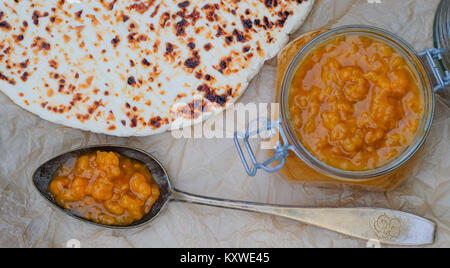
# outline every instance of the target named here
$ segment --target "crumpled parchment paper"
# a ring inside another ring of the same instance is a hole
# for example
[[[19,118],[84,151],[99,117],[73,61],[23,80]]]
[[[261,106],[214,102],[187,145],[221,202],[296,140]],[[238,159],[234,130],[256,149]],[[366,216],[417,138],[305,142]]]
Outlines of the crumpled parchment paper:
[[[69,240],[77,239],[83,247],[366,247],[366,242],[288,220],[264,215],[172,202],[156,222],[134,230],[116,231],[89,225],[76,220],[49,206],[33,187],[31,181],[32,172],[42,163],[56,154],[83,146],[97,144],[125,144],[144,149],[158,157],[166,167],[174,184],[178,189],[203,195],[258,202],[308,206],[340,206],[344,207],[367,206],[397,209],[429,218],[438,223],[437,241],[433,247],[450,247],[450,110],[438,102],[434,125],[426,145],[426,152],[418,171],[408,182],[394,191],[387,193],[374,193],[360,192],[348,189],[323,189],[287,181],[277,174],[272,175],[261,172],[253,179],[247,176],[238,157],[232,139],[174,139],[170,133],[143,138],[117,138],[83,132],[46,122],[14,105],[5,95],[0,95],[0,247],[64,247]],[[311,30],[350,24],[366,24],[384,28],[397,34],[412,44],[418,51],[432,47],[432,31],[434,14],[439,0],[384,0],[380,3],[364,0],[317,0],[315,8],[304,25],[292,38]],[[275,101],[276,61],[272,60],[266,64],[258,76],[254,80],[240,102],[260,102],[269,103]]]

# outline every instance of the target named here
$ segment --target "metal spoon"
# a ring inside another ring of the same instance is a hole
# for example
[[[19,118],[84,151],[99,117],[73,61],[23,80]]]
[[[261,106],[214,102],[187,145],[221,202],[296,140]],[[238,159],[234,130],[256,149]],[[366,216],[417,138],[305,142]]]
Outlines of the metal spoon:
[[[304,208],[300,207],[264,204],[226,200],[195,195],[179,191],[172,186],[166,171],[159,161],[147,152],[134,148],[123,146],[104,145],[84,148],[62,154],[50,160],[38,168],[33,175],[33,183],[39,192],[52,204],[69,215],[86,222],[108,228],[124,229],[133,228],[149,223],[159,216],[170,201],[178,201],[218,207],[261,213],[283,217],[319,227],[364,240],[388,245],[415,246],[433,244],[435,239],[436,224],[429,220],[404,212],[386,209],[372,208]],[[88,221],[57,205],[49,191],[49,185],[55,172],[69,159],[85,154],[99,151],[113,151],[146,164],[160,189],[160,197],[149,212],[142,219],[127,226],[107,226]]]

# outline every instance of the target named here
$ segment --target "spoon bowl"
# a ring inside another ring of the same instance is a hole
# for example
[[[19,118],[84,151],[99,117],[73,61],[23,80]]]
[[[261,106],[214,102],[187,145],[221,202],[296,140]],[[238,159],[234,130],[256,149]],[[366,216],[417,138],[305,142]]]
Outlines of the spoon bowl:
[[[68,152],[61,154],[53,158],[42,165],[35,171],[32,177],[33,184],[41,195],[53,205],[60,210],[69,215],[85,222],[108,228],[119,229],[127,229],[139,227],[152,221],[163,211],[171,197],[173,188],[166,171],[160,162],[150,154],[139,149],[125,146],[102,145],[100,146],[91,146]],[[146,165],[150,172],[160,191],[160,195],[158,199],[152,207],[149,213],[145,215],[142,219],[126,226],[105,225],[87,220],[75,214],[71,211],[63,208],[57,204],[49,190],[49,186],[52,180],[54,175],[61,166],[68,160],[72,158],[76,158],[83,155],[96,152],[99,151],[111,151],[122,155],[132,159],[137,160]]]
[[[396,210],[377,208],[309,208],[294,206],[277,205],[228,200],[196,195],[180,191],[173,187],[166,171],[160,162],[150,154],[139,149],[125,146],[102,145],[88,147],[70,151],[55,157],[45,163],[34,172],[32,179],[36,188],[44,198],[57,208],[69,215],[85,222],[103,227],[117,229],[129,229],[139,227],[156,219],[165,208],[170,201],[176,201],[260,213],[282,217],[361,239],[382,244],[401,246],[415,246],[428,245],[434,243],[436,231],[436,224],[430,220],[408,213]],[[72,211],[64,209],[58,205],[49,191],[49,186],[55,173],[67,160],[98,151],[111,151],[139,161],[147,166],[160,190],[160,196],[149,212],[140,220],[126,226],[114,226],[95,223],[76,215]]]

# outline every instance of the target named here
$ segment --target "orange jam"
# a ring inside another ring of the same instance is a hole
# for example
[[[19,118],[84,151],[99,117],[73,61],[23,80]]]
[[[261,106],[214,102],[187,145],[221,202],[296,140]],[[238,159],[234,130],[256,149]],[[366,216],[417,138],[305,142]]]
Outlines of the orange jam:
[[[150,210],[159,197],[160,192],[148,169],[144,164],[113,152],[99,152],[81,156],[77,158],[69,159],[56,173],[50,185],[49,191],[59,205],[81,217],[100,224],[122,226],[128,225],[143,218]]]
[[[292,123],[301,142],[317,159],[339,169],[351,171],[361,171],[379,168],[398,156],[413,142],[424,112],[424,97],[419,86],[418,75],[399,51],[389,45],[374,38],[363,36],[351,35],[330,40],[316,48],[303,60],[294,76],[289,97],[289,106]]]

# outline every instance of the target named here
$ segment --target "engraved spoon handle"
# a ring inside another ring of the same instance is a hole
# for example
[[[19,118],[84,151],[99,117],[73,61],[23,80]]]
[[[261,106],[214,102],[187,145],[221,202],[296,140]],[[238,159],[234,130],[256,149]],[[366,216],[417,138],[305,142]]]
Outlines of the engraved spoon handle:
[[[289,206],[274,205],[235,201],[214,198],[204,197],[183,192],[177,190],[173,190],[172,200],[197,204],[261,213],[287,218],[318,227],[368,241],[379,241],[381,244],[403,246],[420,246],[433,244],[435,239],[436,224],[429,220],[412,214],[394,210],[375,208],[305,208]]]

